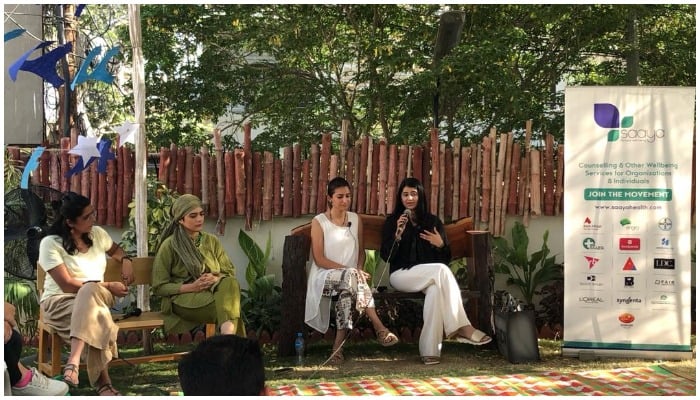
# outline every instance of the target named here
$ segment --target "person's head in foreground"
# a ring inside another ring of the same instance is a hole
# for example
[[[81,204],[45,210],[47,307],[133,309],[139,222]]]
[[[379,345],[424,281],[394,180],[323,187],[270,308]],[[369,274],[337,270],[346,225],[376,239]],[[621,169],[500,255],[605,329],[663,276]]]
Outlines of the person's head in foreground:
[[[184,396],[221,396],[225,395],[240,396],[249,396],[266,395],[265,374],[262,353],[258,342],[234,335],[217,335],[202,341],[194,350],[183,357],[178,364],[178,375]]]

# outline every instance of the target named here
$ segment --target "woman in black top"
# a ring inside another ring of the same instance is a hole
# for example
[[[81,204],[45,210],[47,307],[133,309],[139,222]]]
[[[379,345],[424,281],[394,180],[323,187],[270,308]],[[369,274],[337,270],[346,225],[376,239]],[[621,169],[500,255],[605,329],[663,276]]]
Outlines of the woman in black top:
[[[473,327],[468,319],[463,306],[460,289],[448,265],[451,256],[442,221],[436,216],[429,213],[424,188],[420,181],[409,176],[400,184],[393,213],[388,216],[383,227],[381,257],[390,264],[390,283],[397,290],[407,292],[423,292],[425,296],[423,315],[424,322],[419,342],[419,351],[425,365],[439,363],[443,334],[460,342],[481,345],[489,343],[492,339],[483,332]]]

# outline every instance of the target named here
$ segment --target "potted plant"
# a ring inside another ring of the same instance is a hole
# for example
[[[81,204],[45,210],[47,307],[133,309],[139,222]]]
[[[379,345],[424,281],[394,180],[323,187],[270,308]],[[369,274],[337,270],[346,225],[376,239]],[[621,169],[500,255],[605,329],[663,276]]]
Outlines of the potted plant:
[[[516,222],[511,231],[511,244],[503,237],[493,237],[493,247],[495,272],[508,275],[507,286],[515,285],[519,290],[526,308],[534,308],[533,299],[536,292],[541,286],[562,277],[562,265],[555,263],[555,256],[549,256],[550,250],[547,245],[548,237],[548,230],[544,233],[541,249],[528,256],[529,237],[524,226],[521,222]]]

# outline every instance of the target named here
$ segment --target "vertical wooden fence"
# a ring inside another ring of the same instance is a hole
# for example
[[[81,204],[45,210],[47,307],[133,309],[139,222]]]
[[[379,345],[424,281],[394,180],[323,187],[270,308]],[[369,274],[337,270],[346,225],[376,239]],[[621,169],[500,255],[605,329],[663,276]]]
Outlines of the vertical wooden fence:
[[[448,144],[439,141],[437,129],[430,129],[430,141],[421,146],[392,144],[366,136],[352,145],[347,145],[347,124],[343,123],[339,154],[331,151],[331,134],[323,134],[321,144],[313,144],[305,154],[298,143],[281,149],[281,157],[269,152],[252,152],[250,126],[244,128],[244,146],[227,152],[223,150],[219,131],[214,132],[215,153],[211,154],[205,149],[179,148],[174,145],[159,150],[158,180],[180,193],[192,193],[200,197],[207,207],[209,216],[218,220],[221,231],[227,217],[244,216],[247,229],[251,229],[253,221],[268,221],[278,217],[297,217],[316,214],[326,209],[326,183],[335,176],[344,176],[353,186],[353,212],[384,215],[393,212],[398,187],[403,177],[414,176],[423,182],[431,211],[447,222],[469,216],[473,218],[477,229],[487,230],[496,235],[503,235],[506,215],[522,216],[526,226],[530,217],[561,214],[563,210],[564,145],[556,143],[551,135],[546,136],[541,147],[530,146],[531,124],[527,123],[524,145],[515,141],[512,133],[498,133],[494,129],[478,144],[462,145],[459,138]],[[32,176],[32,182],[63,191],[71,190],[90,197],[96,205],[99,224],[121,227],[129,212],[128,205],[134,194],[134,153],[126,146],[116,148],[116,159],[108,161],[107,174],[98,174],[95,163],[82,172],[66,180],[65,174],[78,158],[67,153],[77,142],[75,136],[61,139],[60,148],[49,148],[42,154],[39,166]],[[28,154],[18,148],[7,147],[13,159],[26,161]]]

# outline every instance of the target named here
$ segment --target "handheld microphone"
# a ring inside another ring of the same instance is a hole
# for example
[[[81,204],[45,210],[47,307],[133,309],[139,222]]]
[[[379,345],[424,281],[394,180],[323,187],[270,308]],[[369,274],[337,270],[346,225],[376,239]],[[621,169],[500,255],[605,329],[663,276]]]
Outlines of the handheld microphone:
[[[142,314],[142,310],[141,309],[137,307],[126,313],[120,318],[113,319],[115,323],[116,322],[124,320],[131,317],[138,317]]]
[[[409,219],[411,219],[412,214],[412,210],[407,208],[406,208],[403,213],[402,215],[405,215],[407,218],[404,222],[398,225],[396,235],[396,239],[400,239],[404,231],[406,226]]]

